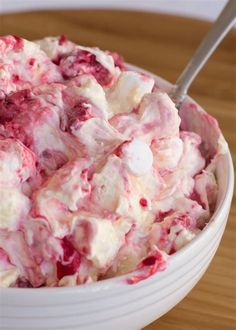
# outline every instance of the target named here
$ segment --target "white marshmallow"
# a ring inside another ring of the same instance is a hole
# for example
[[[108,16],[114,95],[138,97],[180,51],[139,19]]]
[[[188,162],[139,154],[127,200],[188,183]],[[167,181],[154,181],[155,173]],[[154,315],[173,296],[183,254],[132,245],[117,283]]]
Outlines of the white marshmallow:
[[[130,142],[125,144],[122,148],[122,158],[125,164],[131,173],[136,176],[140,176],[145,174],[146,173],[151,170],[153,162],[153,155],[151,150],[147,144],[139,140],[135,139],[134,140]]]
[[[109,110],[112,116],[119,113],[130,112],[137,107],[140,102],[142,98],[146,93],[150,93],[154,85],[154,80],[150,77],[145,76],[139,73],[130,71],[126,71],[121,73],[115,85],[111,90],[107,92],[107,97],[109,106]]]

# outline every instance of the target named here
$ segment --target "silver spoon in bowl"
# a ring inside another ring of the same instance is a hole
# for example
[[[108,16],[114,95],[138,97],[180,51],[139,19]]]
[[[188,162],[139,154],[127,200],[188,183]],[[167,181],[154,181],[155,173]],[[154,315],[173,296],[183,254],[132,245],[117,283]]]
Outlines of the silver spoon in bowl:
[[[202,41],[192,57],[183,71],[177,80],[176,83],[170,93],[171,99],[175,102],[177,109],[179,109],[187,93],[189,87],[196,76],[202,68],[210,56],[214,51],[227,33],[232,27],[234,23],[236,16],[236,0],[229,0],[210,30]]]

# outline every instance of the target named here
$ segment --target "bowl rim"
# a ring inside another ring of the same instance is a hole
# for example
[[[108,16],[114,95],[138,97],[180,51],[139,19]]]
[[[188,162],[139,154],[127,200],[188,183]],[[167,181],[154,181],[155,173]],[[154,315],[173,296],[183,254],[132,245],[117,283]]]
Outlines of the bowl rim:
[[[63,294],[67,293],[70,294],[81,293],[88,290],[90,294],[95,293],[105,290],[111,290],[114,285],[129,285],[126,280],[136,273],[136,270],[123,275],[117,276],[99,281],[70,287],[52,287],[30,288],[0,288],[0,293],[8,294],[13,296],[17,294],[24,295],[39,294],[37,295],[46,294]],[[195,236],[193,240],[192,240],[182,248],[172,255],[168,257],[169,263],[180,258],[188,251],[199,243],[203,236],[207,235],[212,229],[213,224],[224,221],[224,208],[230,204],[233,196],[234,186],[234,169],[231,154],[227,143],[227,148],[223,156],[226,157],[227,169],[227,173],[226,188],[223,197],[217,207],[209,221],[202,231]],[[128,63],[127,62],[127,67],[133,70],[147,74],[153,78],[157,82],[162,84],[169,89],[174,85],[163,78],[149,71]],[[197,111],[202,111],[207,113],[197,102],[188,95],[187,95],[185,99],[197,105]],[[157,272],[148,278],[154,281],[160,272]],[[143,286],[147,279],[135,284],[135,286]],[[161,273],[165,273],[165,269],[164,271]],[[223,133],[222,136],[224,138]]]

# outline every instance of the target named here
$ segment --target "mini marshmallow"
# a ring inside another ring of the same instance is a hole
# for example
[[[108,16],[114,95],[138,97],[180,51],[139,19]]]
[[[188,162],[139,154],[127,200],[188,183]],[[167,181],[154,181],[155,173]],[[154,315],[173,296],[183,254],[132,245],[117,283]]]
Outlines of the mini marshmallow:
[[[153,160],[153,155],[151,150],[147,144],[137,139],[135,139],[130,142],[124,144],[122,148],[122,158],[124,163],[131,173],[136,176],[140,176],[143,175],[148,172],[152,168]]]

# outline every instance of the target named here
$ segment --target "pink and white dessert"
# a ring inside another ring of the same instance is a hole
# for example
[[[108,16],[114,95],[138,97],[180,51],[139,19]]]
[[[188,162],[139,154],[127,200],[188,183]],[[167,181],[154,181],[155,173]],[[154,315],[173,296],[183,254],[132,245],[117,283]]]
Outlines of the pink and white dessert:
[[[118,54],[77,45],[63,37],[49,37],[32,43],[19,37],[7,36],[0,38],[0,237],[0,287],[11,287],[72,286],[96,281],[132,272],[128,283],[135,283],[165,269],[168,263],[168,257],[190,242],[207,224],[214,210],[217,198],[217,181],[214,173],[216,160],[221,151],[221,136],[216,121],[203,112],[203,124],[198,121],[190,122],[188,112],[194,118],[195,107],[191,107],[180,116],[174,104],[167,94],[160,90],[151,76],[128,69]],[[204,120],[212,123],[217,130],[206,132]],[[208,136],[216,131],[220,134],[211,137],[217,144],[208,143]]]

